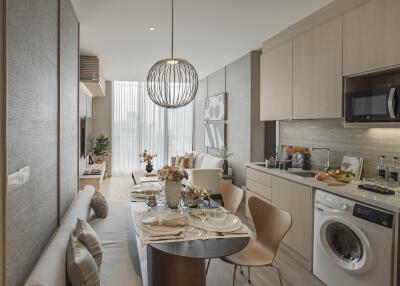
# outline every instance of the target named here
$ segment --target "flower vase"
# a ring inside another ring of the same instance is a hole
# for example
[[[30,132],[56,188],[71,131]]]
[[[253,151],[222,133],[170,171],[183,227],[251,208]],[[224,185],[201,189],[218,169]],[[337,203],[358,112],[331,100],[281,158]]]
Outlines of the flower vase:
[[[149,173],[151,173],[153,170],[153,165],[151,164],[147,164],[145,170]]]
[[[181,181],[174,181],[166,180],[165,183],[165,195],[168,207],[171,208],[177,208],[179,204],[181,196],[182,185]]]

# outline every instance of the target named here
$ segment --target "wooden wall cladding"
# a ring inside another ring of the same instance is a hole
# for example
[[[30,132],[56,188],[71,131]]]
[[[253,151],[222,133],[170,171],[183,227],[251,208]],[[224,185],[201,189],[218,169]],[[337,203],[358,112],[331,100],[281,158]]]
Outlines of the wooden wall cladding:
[[[78,57],[79,49],[78,45],[79,29],[79,23],[70,0],[60,0],[60,115],[60,142],[59,158],[60,198],[60,217],[62,217],[77,193],[78,179],[78,151],[77,138],[79,133],[78,128],[78,84],[79,86],[78,77],[79,61]],[[71,154],[77,154],[72,157]]]
[[[30,1],[22,0],[7,0],[7,110],[8,115],[7,146],[7,169],[9,174],[25,166],[30,166],[31,173],[30,180],[24,185],[7,194],[6,260],[7,266],[6,280],[8,286],[21,285],[31,270],[57,225],[57,93],[58,89],[57,76],[58,41],[58,2],[53,0]]]

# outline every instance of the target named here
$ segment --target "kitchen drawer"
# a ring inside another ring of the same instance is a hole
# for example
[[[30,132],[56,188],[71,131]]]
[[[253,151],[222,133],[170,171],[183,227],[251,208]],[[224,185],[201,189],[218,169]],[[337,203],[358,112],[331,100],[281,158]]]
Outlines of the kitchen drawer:
[[[264,185],[267,186],[271,187],[271,175],[267,174],[263,172],[259,171],[249,168],[247,168],[247,178]]]
[[[246,187],[251,191],[269,200],[271,200],[271,193],[272,193],[271,189],[272,188],[267,186],[248,178],[247,181],[247,185]]]
[[[248,205],[248,201],[250,198],[251,197],[256,197],[270,204],[271,204],[271,201],[266,199],[265,198],[258,195],[259,194],[254,193],[247,189],[245,195],[245,213],[246,217],[252,220],[252,219]]]

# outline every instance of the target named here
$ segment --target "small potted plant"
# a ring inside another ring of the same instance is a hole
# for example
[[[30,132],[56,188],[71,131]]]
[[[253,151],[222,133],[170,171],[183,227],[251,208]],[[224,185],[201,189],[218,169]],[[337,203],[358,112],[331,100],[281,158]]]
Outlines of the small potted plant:
[[[158,170],[158,175],[160,179],[164,181],[165,190],[165,194],[168,206],[171,208],[177,208],[179,203],[182,189],[182,179],[188,179],[188,175],[186,171],[182,168],[178,166],[173,166],[165,165],[162,169]]]
[[[140,163],[144,163],[146,167],[145,166],[145,170],[149,173],[150,173],[153,171],[153,167],[152,163],[153,161],[157,156],[157,154],[152,155],[152,154],[145,149],[141,154],[139,154],[140,159]]]
[[[96,158],[96,163],[101,163],[105,160],[105,156],[107,156],[111,155],[111,144],[108,138],[103,134],[101,134],[96,140],[96,141],[93,148],[93,152],[97,159]]]
[[[224,160],[223,165],[223,174],[222,178],[226,179],[230,179],[230,177],[228,174],[228,163],[227,159],[234,154],[232,153],[230,153],[227,148],[226,145],[218,150],[219,156],[220,157]]]

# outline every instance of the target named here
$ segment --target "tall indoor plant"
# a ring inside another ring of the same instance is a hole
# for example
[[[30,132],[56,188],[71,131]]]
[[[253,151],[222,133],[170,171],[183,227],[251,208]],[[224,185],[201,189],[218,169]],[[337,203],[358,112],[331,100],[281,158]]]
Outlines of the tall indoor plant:
[[[170,166],[166,165],[166,166],[158,171],[158,176],[164,181],[165,189],[165,194],[168,206],[171,208],[177,208],[180,200],[182,188],[182,179],[188,179],[188,175],[186,171],[182,168],[178,166]]]
[[[111,153],[111,144],[109,140],[104,134],[99,134],[101,135],[97,138],[93,148],[93,153],[96,155],[97,159],[96,161],[99,162],[99,163],[104,161],[104,157],[107,156],[109,156]]]

